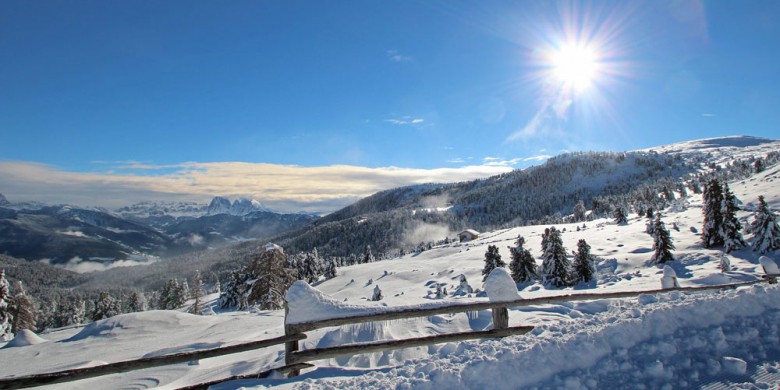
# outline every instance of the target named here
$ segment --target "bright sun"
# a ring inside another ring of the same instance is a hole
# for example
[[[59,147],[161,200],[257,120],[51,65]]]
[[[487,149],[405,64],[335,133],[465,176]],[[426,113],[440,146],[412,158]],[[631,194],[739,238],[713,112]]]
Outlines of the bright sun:
[[[568,86],[581,90],[586,88],[591,85],[598,72],[598,66],[597,57],[593,50],[587,47],[572,45],[568,45],[562,47],[552,55],[551,62],[553,73],[560,82]]]

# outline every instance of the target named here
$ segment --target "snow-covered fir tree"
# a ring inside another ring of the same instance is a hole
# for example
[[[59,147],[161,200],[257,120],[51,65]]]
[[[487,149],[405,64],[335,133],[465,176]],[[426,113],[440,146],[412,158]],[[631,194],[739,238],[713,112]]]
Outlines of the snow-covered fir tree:
[[[115,298],[105,291],[101,291],[98,298],[94,302],[93,309],[90,318],[94,321],[112,317],[122,313],[121,303]]]
[[[576,279],[576,282],[588,282],[594,279],[596,270],[595,271],[594,259],[590,252],[591,246],[583,239],[579,239],[577,246],[577,251],[574,257],[574,275]]]
[[[86,313],[85,302],[78,298],[73,297],[63,301],[63,302],[58,303],[52,321],[52,327],[62,327],[80,324],[84,323],[86,320]]]
[[[277,247],[260,252],[254,255],[250,264],[245,270],[245,274],[254,275],[255,279],[248,294],[247,301],[249,305],[256,306],[262,310],[277,310],[283,308],[284,304],[284,295],[289,287],[297,278],[294,270],[285,268],[287,258],[282,249]]]
[[[141,312],[146,310],[147,303],[142,292],[134,291],[128,299],[127,308],[128,312]]]
[[[653,248],[654,252],[651,258],[651,261],[656,264],[664,263],[668,261],[673,261],[674,259],[672,252],[675,248],[670,234],[661,218],[660,213],[657,213],[654,225],[654,241]]]
[[[5,272],[3,269],[0,273],[0,341],[7,340],[13,337],[12,326],[12,318],[9,305],[12,297],[11,296],[10,287],[8,281],[5,276]]]
[[[323,268],[322,259],[320,258],[316,248],[314,248],[312,252],[305,255],[304,260],[304,265],[303,269],[304,275],[299,275],[300,279],[305,281],[310,284],[316,282],[320,277],[323,273]]]
[[[248,294],[251,288],[251,283],[250,283],[252,276],[245,273],[243,269],[233,272],[221,290],[218,301],[221,308],[233,308],[241,310],[245,309],[249,307],[248,298]]]
[[[162,310],[175,310],[185,303],[187,297],[183,295],[184,289],[179,283],[177,279],[174,278],[167,281],[160,293],[157,306]]]
[[[709,181],[705,188],[703,195],[703,203],[704,223],[701,235],[704,246],[709,247],[721,246],[724,242],[722,234],[723,223],[722,204],[724,199],[720,183],[716,177]]]
[[[189,311],[190,313],[198,315],[202,315],[204,309],[202,300],[205,294],[203,288],[203,284],[201,275],[199,270],[196,270],[193,280],[193,284],[190,290],[190,299],[193,299],[193,304],[190,306]]]
[[[331,279],[337,276],[337,272],[336,261],[334,258],[330,258],[325,261],[324,265],[323,276],[327,279]]]
[[[566,250],[563,245],[562,241],[561,234],[555,227],[550,227],[547,234],[546,245],[543,252],[543,261],[541,273],[543,283],[559,287],[568,286],[571,281],[571,265],[569,260],[566,255]]]
[[[616,224],[622,225],[627,224],[628,220],[627,219],[627,214],[623,207],[617,206],[619,207],[616,207],[613,213],[613,218]]]
[[[487,250],[485,254],[484,265],[482,272],[483,278],[483,282],[485,281],[492,270],[498,267],[505,267],[506,263],[501,259],[498,248],[494,245],[489,245]]]
[[[749,227],[753,236],[753,250],[762,253],[772,250],[780,249],[780,227],[778,226],[777,217],[769,208],[763,195],[758,196],[759,207],[754,214],[754,219]]]
[[[383,299],[383,297],[382,292],[379,286],[380,285],[376,285],[373,291],[373,294],[371,300],[374,301],[379,301]]]
[[[736,213],[739,209],[735,195],[731,192],[728,184],[723,184],[723,200],[721,206],[721,211],[723,222],[720,234],[721,234],[724,242],[724,252],[729,253],[736,249],[746,246],[744,239],[740,231],[743,227],[737,218]]]
[[[513,247],[509,247],[511,259],[509,266],[512,278],[516,283],[520,283],[535,280],[538,276],[537,265],[535,260],[528,249],[524,248],[525,240],[523,236],[518,236]]]
[[[367,245],[363,254],[361,263],[366,264],[375,262],[375,258],[372,252],[371,247],[370,245]]]
[[[34,330],[37,322],[38,312],[36,305],[26,293],[24,289],[21,281],[16,281],[15,286],[15,293],[9,307],[12,315],[12,332],[15,334],[24,329]]]
[[[579,200],[575,205],[573,211],[573,217],[575,222],[580,222],[585,220],[587,211],[585,207],[584,202],[583,200]]]

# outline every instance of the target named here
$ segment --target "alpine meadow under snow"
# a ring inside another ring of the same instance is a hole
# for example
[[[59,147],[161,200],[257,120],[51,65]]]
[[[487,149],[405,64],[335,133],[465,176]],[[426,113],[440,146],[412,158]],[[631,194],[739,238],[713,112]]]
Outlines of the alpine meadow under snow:
[[[288,323],[460,303],[527,299],[577,293],[600,293],[717,285],[758,280],[780,261],[780,232],[776,230],[780,205],[780,142],[750,137],[730,137],[688,142],[627,153],[571,153],[553,158],[544,165],[472,182],[407,187],[382,192],[268,240],[243,242],[191,254],[203,272],[174,273],[187,262],[180,258],[94,274],[61,274],[41,263],[42,283],[26,261],[8,258],[5,279],[35,284],[27,293],[34,298],[48,294],[63,298],[52,310],[70,307],[70,321],[28,325],[0,345],[0,379],[237,344],[284,335],[284,298],[289,302]],[[295,378],[274,374],[264,379],[242,379],[213,385],[213,389],[254,388],[546,388],[589,389],[612,388],[769,388],[780,381],[780,287],[776,284],[759,283],[724,291],[645,293],[636,298],[604,299],[509,308],[509,324],[535,327],[528,335],[441,344],[319,360]],[[282,345],[265,349],[65,383],[56,388],[179,388],[264,371],[285,365]],[[309,332],[300,349],[493,329],[491,310],[472,312],[326,328]],[[108,293],[97,294],[100,278],[133,280],[146,273],[160,273],[157,285],[129,286],[122,303]],[[0,326],[13,323],[13,313],[21,313],[20,288],[0,283]],[[217,200],[197,213],[232,215],[230,210],[261,207],[253,203]],[[461,242],[455,235],[466,228],[478,229],[478,237]],[[94,289],[87,307],[79,289]],[[133,211],[138,219],[144,208],[138,205]],[[145,301],[158,310],[144,310]]]

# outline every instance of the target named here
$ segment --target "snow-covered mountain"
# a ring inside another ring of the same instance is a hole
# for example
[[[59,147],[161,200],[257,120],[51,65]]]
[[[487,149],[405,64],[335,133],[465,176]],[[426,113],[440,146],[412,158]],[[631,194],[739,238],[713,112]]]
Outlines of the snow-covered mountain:
[[[170,217],[174,218],[187,217],[198,217],[204,215],[207,209],[207,205],[194,202],[158,201],[145,201],[131,205],[122,207],[115,210],[116,213],[124,217],[140,219]]]
[[[237,198],[231,203],[229,199],[219,196],[213,198],[207,208],[206,215],[213,215],[226,214],[239,216],[243,216],[257,211],[272,212],[271,210],[264,206],[259,201],[248,198]]]
[[[10,203],[3,194],[0,193],[0,206],[2,206],[9,205]]]
[[[220,204],[222,199],[229,205],[226,213],[208,214],[209,206],[188,202],[144,202],[111,211],[100,208],[88,208],[65,205],[49,205],[34,203],[12,203],[0,204],[0,253],[29,260],[45,259],[54,264],[67,264],[91,261],[109,265],[113,262],[127,260],[145,262],[152,257],[178,254],[240,242],[271,237],[303,226],[317,220],[316,216],[300,214],[281,214],[270,212],[257,201],[248,199],[238,199],[231,204],[227,199],[217,197],[211,204]]]
[[[461,342],[320,360],[298,378],[249,379],[222,384],[218,388],[442,388],[635,388],[639,383],[645,388],[774,388],[780,381],[778,322],[780,318],[780,286],[761,284],[716,292],[647,294],[634,298],[598,300],[509,308],[509,326],[528,325],[536,327],[531,333],[502,339]],[[275,337],[284,334],[284,311],[231,311],[209,316],[185,315],[186,305],[179,311],[153,311],[121,315],[80,328],[43,333],[45,343],[0,349],[0,377],[47,372],[72,367],[168,354]],[[385,261],[341,267],[336,277],[314,283],[314,287],[333,301],[372,311],[393,307],[482,300],[479,293],[458,294],[462,274],[473,289],[484,290],[481,273],[487,248],[495,245],[504,260],[510,261],[509,248],[520,234],[540,266],[541,234],[551,223],[483,231],[479,238],[466,243],[452,242]],[[598,255],[596,281],[562,289],[531,281],[516,285],[522,299],[578,293],[651,290],[660,288],[664,270],[650,261],[654,238],[646,232],[647,218],[631,214],[624,225],[605,217],[578,223],[555,223],[567,250],[573,250],[581,238],[592,246],[591,254]],[[705,286],[755,280],[763,273],[758,254],[747,247],[730,253],[730,271],[720,270],[721,249],[701,247],[702,197],[689,189],[684,193],[675,189],[676,202],[659,211],[675,242],[674,259],[670,264],[682,287]],[[167,366],[78,381],[79,387],[116,388],[140,385],[183,387],[240,374],[251,374],[283,365],[282,346],[205,360],[195,364]],[[488,329],[493,325],[490,310],[442,315],[416,319],[328,328],[308,333],[302,349]],[[780,207],[780,166],[776,163],[757,173],[729,182],[732,191],[748,207],[762,194],[773,209]],[[744,225],[752,220],[752,212],[741,210],[737,216]],[[379,303],[368,301],[378,286],[384,297]],[[449,293],[437,299],[436,286],[445,286]],[[780,250],[765,254],[776,262],[780,261]],[[302,319],[319,311],[297,313]],[[316,309],[318,300],[312,299],[308,307]]]

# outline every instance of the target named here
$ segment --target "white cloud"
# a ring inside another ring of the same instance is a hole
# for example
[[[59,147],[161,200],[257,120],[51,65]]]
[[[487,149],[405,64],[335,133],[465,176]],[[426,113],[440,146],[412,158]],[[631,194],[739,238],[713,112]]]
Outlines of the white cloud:
[[[521,162],[526,160],[520,158],[506,159],[495,157],[483,157],[483,165],[487,166],[498,167],[510,167],[516,165]]]
[[[704,117],[714,117],[718,116],[716,114],[708,113],[702,113],[701,116]]]
[[[547,155],[538,155],[536,156],[532,156],[524,158],[523,157],[523,161],[544,161],[552,157],[553,156]]]
[[[86,206],[118,207],[144,200],[169,200],[207,202],[215,195],[254,197],[273,209],[284,211],[333,211],[381,190],[408,185],[436,182],[455,182],[485,177],[509,171],[509,167],[496,160],[488,164],[449,168],[423,169],[392,167],[373,168],[349,165],[337,165],[309,167],[261,163],[229,162],[197,163],[193,162],[162,166],[143,164],[131,164],[132,171],[119,169],[117,173],[69,172],[48,165],[31,162],[0,161],[0,191],[11,201],[35,201],[72,204]],[[166,171],[160,172],[161,167],[165,167]]]
[[[426,121],[422,118],[414,118],[410,116],[402,116],[404,117],[385,119],[385,122],[391,123],[397,125],[411,125],[413,126],[420,125]]]
[[[406,55],[401,54],[398,50],[387,50],[386,53],[388,57],[391,61],[404,63],[405,62],[411,62],[414,60],[413,57]]]
[[[103,271],[114,268],[121,267],[126,267],[143,265],[147,265],[155,262],[157,259],[151,259],[148,261],[124,260],[119,260],[108,262],[101,262],[84,260],[77,256],[72,258],[67,262],[63,264],[50,264],[55,266],[79,273],[85,273]]]

